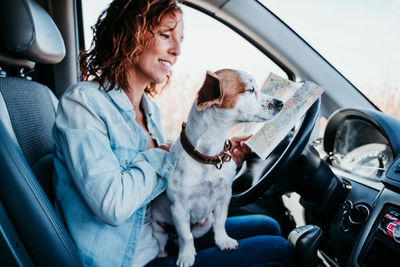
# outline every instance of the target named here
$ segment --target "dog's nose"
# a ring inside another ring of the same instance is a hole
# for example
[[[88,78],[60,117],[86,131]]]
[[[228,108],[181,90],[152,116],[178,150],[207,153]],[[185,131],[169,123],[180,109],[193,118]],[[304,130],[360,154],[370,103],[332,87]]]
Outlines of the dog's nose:
[[[283,102],[282,101],[278,99],[274,99],[274,101],[273,101],[275,106],[280,109],[283,107]]]

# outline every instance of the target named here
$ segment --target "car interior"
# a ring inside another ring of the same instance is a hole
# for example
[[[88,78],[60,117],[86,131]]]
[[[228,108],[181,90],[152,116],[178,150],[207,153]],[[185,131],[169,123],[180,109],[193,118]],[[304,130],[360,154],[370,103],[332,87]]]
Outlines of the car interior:
[[[207,14],[234,30],[279,66],[291,80],[310,80],[326,88],[325,92],[311,107],[296,126],[264,161],[254,156],[243,164],[234,183],[229,216],[253,213],[268,214],[280,223],[283,236],[289,240],[289,248],[297,266],[397,266],[400,253],[400,157],[400,120],[382,112],[317,52],[272,12],[255,0],[185,0],[183,4]],[[82,0],[1,0],[0,5],[0,233],[0,266],[83,266],[61,215],[54,207],[54,194],[52,190],[53,154],[52,129],[57,108],[58,99],[69,86],[79,81],[78,53],[83,47]],[[283,204],[282,196],[292,193],[299,194],[305,224],[299,225],[293,218],[292,211]],[[316,137],[322,118],[328,118],[322,137]]]

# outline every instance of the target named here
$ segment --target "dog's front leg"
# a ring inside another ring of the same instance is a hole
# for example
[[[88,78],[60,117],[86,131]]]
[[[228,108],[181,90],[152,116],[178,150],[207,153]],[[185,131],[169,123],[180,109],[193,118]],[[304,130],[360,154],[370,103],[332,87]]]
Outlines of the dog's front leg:
[[[228,209],[231,196],[231,189],[227,194],[225,194],[221,201],[218,201],[214,210],[214,225],[213,223],[214,236],[216,244],[221,250],[230,250],[238,248],[238,241],[228,236],[226,232],[225,225],[227,217]]]
[[[196,252],[195,249],[193,236],[191,232],[190,223],[190,210],[186,208],[181,205],[174,203],[171,207],[171,211],[173,219],[179,239],[179,250],[178,259],[176,265],[180,267],[188,267],[194,264]]]

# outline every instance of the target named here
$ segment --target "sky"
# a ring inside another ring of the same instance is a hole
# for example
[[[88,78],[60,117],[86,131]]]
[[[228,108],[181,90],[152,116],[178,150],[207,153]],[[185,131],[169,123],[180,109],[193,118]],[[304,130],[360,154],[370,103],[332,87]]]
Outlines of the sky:
[[[358,87],[372,86],[377,87],[381,86],[385,81],[390,83],[400,91],[400,0],[284,0],[260,0],[293,29],[297,32],[312,46]]]

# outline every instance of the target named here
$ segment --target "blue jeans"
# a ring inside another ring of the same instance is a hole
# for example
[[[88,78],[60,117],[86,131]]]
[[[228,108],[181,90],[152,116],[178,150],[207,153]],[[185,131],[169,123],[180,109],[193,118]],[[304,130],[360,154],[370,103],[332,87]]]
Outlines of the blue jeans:
[[[266,266],[295,266],[289,254],[287,240],[281,236],[280,228],[278,223],[270,217],[263,215],[245,215],[243,216],[229,217],[226,222],[226,229],[229,236],[238,240],[239,246],[236,250],[222,251],[215,246],[213,230],[211,230],[204,236],[195,240],[195,244],[197,253],[194,266],[226,266],[233,267],[244,266],[248,267],[253,266],[261,267]],[[169,266],[174,267],[177,259],[177,255],[161,258],[157,258],[148,264],[147,267]]]

